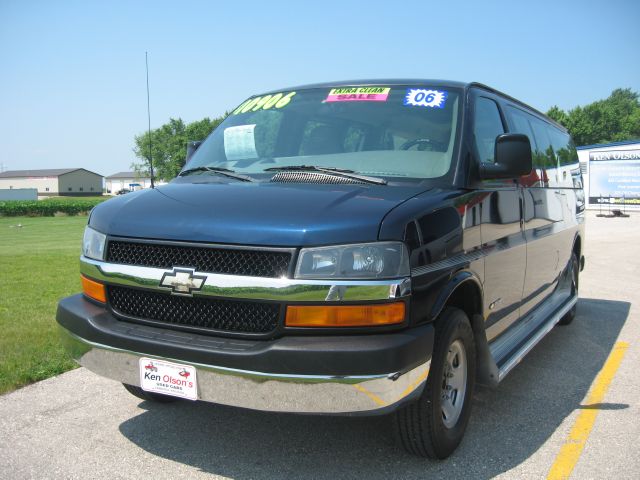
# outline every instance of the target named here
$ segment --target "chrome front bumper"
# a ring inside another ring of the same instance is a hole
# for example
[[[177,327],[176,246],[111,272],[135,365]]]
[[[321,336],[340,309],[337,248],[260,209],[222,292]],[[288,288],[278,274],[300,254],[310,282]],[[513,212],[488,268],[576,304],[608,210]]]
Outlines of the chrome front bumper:
[[[178,359],[154,357],[196,367],[197,373],[199,400],[257,410],[280,412],[326,414],[371,414],[386,413],[419,396],[424,388],[429,371],[430,360],[406,372],[391,372],[386,374],[359,376],[284,375],[255,372],[187,362]],[[139,386],[139,358],[155,356],[111,347],[88,341],[72,333],[64,327],[60,327],[63,344],[79,364],[100,375],[123,383]]]

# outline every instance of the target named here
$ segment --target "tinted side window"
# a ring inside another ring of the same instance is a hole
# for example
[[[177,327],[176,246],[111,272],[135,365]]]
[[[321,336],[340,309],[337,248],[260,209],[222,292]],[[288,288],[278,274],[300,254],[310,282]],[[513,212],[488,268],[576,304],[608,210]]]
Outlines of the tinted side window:
[[[498,135],[504,133],[504,129],[497,104],[493,100],[483,97],[478,97],[475,105],[474,124],[474,142],[481,162],[494,163],[495,140]]]
[[[507,110],[508,118],[511,125],[510,131],[527,135],[530,141],[532,149],[532,154],[535,154],[535,146],[536,148],[535,138],[531,127],[530,120],[531,116],[523,111],[508,105]]]
[[[552,127],[550,129],[550,134],[553,148],[558,158],[560,166],[564,166],[578,163],[578,159],[577,152],[569,135]]]
[[[557,174],[558,166],[558,162],[554,146],[552,131],[558,131],[555,128],[531,114],[516,107],[508,106],[507,111],[510,126],[510,130],[527,135],[531,142],[533,166],[532,174],[527,177],[530,186],[541,186],[546,187],[553,186],[557,186],[558,178]]]
[[[550,138],[548,125],[544,122],[535,117],[531,116],[531,124],[535,138],[536,150],[533,160],[534,168],[541,168],[550,169],[557,168],[557,163]]]

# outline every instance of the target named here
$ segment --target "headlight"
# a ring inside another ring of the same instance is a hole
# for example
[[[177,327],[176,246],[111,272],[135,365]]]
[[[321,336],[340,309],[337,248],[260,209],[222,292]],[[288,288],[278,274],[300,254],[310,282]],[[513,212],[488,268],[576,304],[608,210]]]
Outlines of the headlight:
[[[410,275],[408,255],[404,244],[399,242],[376,242],[372,243],[325,247],[307,248],[301,250],[296,268],[295,277],[303,279],[379,279],[404,277]]]
[[[106,235],[103,234],[95,230],[90,227],[86,227],[83,238],[82,252],[84,256],[98,260],[104,260],[104,249],[106,241]]]

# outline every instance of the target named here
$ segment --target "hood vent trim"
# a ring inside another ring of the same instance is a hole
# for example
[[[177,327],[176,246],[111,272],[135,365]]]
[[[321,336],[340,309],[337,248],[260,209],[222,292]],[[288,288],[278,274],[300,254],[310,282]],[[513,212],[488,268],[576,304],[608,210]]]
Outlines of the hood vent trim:
[[[365,182],[337,175],[333,175],[320,172],[292,171],[282,171],[284,172],[279,172],[271,178],[270,182],[275,183],[298,183],[321,184],[365,184]]]

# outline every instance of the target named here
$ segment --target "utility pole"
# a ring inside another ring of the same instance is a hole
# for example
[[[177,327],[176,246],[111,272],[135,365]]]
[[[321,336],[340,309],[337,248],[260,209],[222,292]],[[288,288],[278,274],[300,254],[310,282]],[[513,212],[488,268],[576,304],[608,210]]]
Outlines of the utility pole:
[[[147,97],[148,117],[148,129],[149,151],[149,168],[151,187],[153,190],[154,186],[154,175],[152,159],[152,142],[150,122],[150,104],[149,85],[148,54],[149,53],[145,52],[146,76]]]

